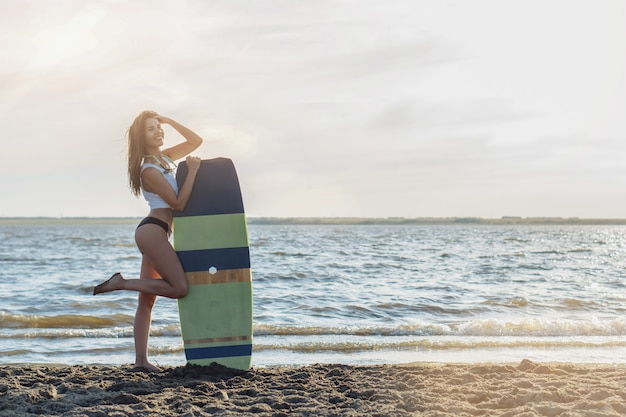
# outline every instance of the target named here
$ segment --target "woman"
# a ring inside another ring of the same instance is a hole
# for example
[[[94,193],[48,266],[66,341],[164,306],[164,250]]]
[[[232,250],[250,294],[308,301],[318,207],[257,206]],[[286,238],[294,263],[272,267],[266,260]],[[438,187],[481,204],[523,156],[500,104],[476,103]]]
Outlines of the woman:
[[[184,297],[187,293],[187,284],[185,274],[178,258],[169,241],[174,210],[180,211],[184,209],[190,197],[194,181],[201,162],[200,158],[187,155],[199,147],[203,139],[188,128],[173,120],[151,111],[143,111],[134,121],[128,131],[128,174],[131,191],[136,195],[143,194],[150,207],[150,215],[141,221],[135,232],[135,241],[142,254],[140,279],[126,279],[119,273],[114,274],[111,278],[94,288],[93,295],[119,290],[139,291],[138,305],[134,322],[134,331],[136,358],[135,368],[158,372],[159,368],[148,362],[147,350],[152,308],[157,295],[176,299]],[[169,148],[161,150],[164,138],[161,124],[168,124],[181,134],[185,141]],[[174,175],[174,161],[186,156],[188,173],[184,183],[179,191]]]

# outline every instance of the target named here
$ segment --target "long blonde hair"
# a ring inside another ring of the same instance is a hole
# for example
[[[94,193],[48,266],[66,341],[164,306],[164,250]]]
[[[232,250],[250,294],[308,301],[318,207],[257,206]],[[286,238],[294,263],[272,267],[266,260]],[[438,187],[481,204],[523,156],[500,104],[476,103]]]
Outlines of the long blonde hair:
[[[129,184],[131,191],[134,195],[139,196],[141,189],[141,166],[143,158],[145,154],[145,120],[154,117],[158,114],[154,111],[146,110],[139,114],[134,120],[127,132],[128,144],[128,174]]]

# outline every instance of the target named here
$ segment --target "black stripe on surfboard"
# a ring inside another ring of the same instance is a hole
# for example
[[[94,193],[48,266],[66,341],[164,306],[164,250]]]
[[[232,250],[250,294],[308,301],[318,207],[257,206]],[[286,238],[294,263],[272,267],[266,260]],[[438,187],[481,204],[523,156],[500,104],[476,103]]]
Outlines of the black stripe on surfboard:
[[[214,266],[217,270],[250,268],[250,256],[248,247],[212,249],[203,250],[179,251],[177,254],[185,272],[207,271]]]

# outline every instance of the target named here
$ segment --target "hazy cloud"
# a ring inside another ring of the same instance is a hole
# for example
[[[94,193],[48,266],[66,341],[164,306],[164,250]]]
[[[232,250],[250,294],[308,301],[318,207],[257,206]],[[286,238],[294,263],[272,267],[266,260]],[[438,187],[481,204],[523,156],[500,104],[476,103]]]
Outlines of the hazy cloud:
[[[125,187],[125,131],[136,114],[147,107],[168,114],[199,132],[207,140],[198,153],[201,157],[231,156],[238,166],[249,215],[497,216],[506,215],[621,216],[624,201],[623,138],[626,128],[620,109],[626,104],[626,33],[621,2],[562,1],[514,3],[493,1],[462,2],[402,1],[291,1],[261,2],[188,0],[181,2],[116,1],[43,1],[0,2],[0,87],[0,122],[10,178],[0,179],[0,186],[7,201],[0,215],[143,215],[145,204],[132,198]],[[179,137],[168,129],[165,138],[172,143]]]

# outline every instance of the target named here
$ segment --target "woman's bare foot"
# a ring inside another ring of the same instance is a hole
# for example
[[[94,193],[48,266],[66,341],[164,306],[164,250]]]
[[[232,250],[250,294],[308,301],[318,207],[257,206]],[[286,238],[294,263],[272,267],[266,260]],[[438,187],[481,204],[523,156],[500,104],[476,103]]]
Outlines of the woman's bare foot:
[[[109,292],[117,290],[122,289],[122,286],[124,279],[121,273],[117,272],[110,278],[104,282],[96,286],[93,291],[93,295]]]
[[[135,363],[133,370],[136,371],[150,372],[157,373],[161,372],[161,370],[159,367],[155,366],[148,362],[144,362],[146,363]]]

